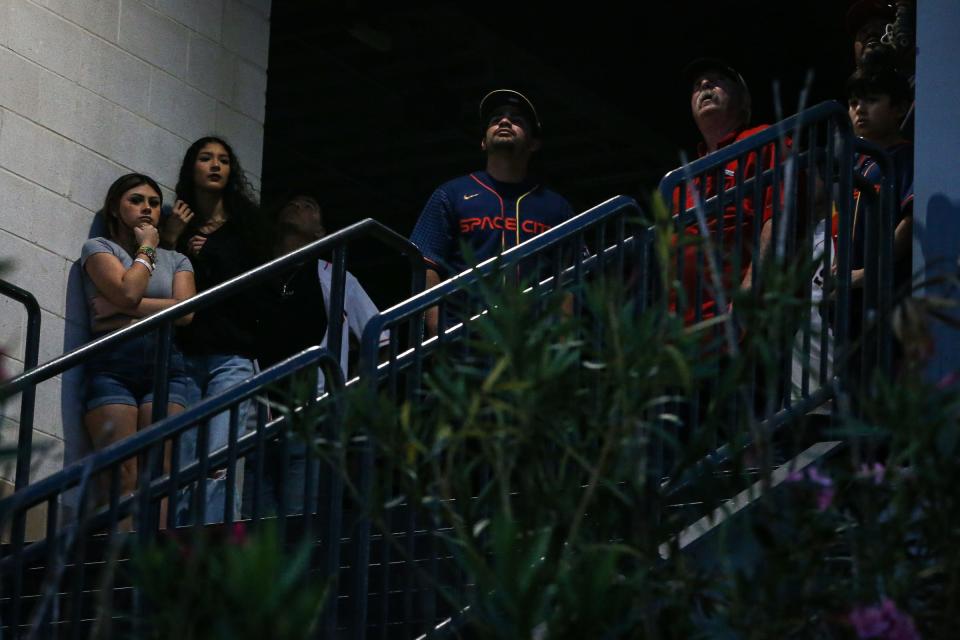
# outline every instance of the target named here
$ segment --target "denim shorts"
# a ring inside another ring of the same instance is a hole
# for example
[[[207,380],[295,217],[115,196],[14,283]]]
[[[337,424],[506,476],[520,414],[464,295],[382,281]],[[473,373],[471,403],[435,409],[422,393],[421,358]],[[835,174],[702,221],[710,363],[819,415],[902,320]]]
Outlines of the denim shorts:
[[[106,405],[118,404],[137,407],[153,401],[154,369],[156,337],[150,334],[127,340],[108,351],[97,355],[87,364],[86,373],[87,387],[85,405],[87,411]],[[168,403],[189,406],[192,395],[190,379],[187,375],[183,355],[172,344],[168,373]]]

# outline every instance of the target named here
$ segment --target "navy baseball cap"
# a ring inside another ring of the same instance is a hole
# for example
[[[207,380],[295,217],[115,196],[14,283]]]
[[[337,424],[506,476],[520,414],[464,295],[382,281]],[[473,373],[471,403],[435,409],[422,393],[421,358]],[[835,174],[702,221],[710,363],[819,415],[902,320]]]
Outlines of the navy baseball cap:
[[[533,134],[539,137],[543,128],[535,108],[530,100],[520,92],[508,89],[497,89],[489,93],[481,100],[479,112],[482,123],[486,125],[495,110],[504,106],[512,106],[518,108],[528,117],[533,128]]]

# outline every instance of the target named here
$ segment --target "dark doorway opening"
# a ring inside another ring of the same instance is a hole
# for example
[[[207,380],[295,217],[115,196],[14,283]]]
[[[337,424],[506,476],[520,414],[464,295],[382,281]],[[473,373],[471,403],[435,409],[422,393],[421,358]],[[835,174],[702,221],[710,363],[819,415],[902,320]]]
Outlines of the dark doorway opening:
[[[483,167],[476,107],[487,90],[503,87],[517,88],[533,98],[544,124],[544,148],[538,159],[538,172],[581,211],[617,193],[646,198],[666,171],[678,165],[680,149],[694,154],[698,135],[689,114],[689,90],[677,79],[685,63],[702,54],[722,57],[739,69],[750,85],[754,99],[754,123],[775,120],[773,82],[778,80],[784,113],[793,114],[808,70],[815,72],[809,103],[841,97],[844,80],[853,68],[850,43],[842,25],[847,3],[830,0],[796,3],[743,0],[739,2],[593,3],[560,8],[558,3],[471,4],[435,1],[404,3],[357,0],[323,1],[274,1],[271,20],[271,42],[264,150],[263,193],[266,202],[290,187],[306,185],[321,198],[330,229],[371,216],[406,236],[432,190],[447,179]],[[360,250],[352,268],[381,306],[399,300],[403,282],[383,274],[392,272],[389,258],[373,247]]]

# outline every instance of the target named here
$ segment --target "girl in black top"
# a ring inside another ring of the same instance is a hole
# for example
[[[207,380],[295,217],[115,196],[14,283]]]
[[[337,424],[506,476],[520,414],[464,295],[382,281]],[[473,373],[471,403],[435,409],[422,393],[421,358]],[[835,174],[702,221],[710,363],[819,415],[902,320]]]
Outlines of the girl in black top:
[[[199,139],[190,146],[183,160],[176,189],[177,200],[162,232],[162,245],[176,248],[189,257],[194,267],[198,291],[204,291],[257,266],[268,249],[258,245],[259,210],[255,203],[237,157],[230,145],[221,138],[211,136]],[[186,358],[187,369],[201,397],[205,398],[224,391],[255,374],[254,353],[257,322],[257,305],[251,292],[239,293],[211,307],[198,310],[191,325],[178,332],[178,342]],[[210,482],[207,492],[207,522],[223,520],[225,486],[221,470]],[[209,453],[227,445],[229,431],[229,411],[212,418],[209,423]],[[249,401],[240,406],[240,425],[243,430],[250,407]],[[196,454],[187,438],[184,452],[189,458]]]

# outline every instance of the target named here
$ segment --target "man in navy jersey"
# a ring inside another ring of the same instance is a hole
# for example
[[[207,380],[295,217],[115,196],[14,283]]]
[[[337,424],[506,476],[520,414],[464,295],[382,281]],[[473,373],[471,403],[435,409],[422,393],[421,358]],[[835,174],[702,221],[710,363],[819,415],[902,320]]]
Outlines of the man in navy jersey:
[[[427,261],[426,279],[428,288],[549,229],[572,217],[573,211],[567,200],[528,177],[530,157],[541,147],[541,124],[533,104],[520,92],[501,88],[486,95],[480,103],[480,116],[484,131],[480,149],[486,154],[486,169],[454,179],[440,186],[432,195],[423,209],[411,236]],[[438,318],[436,309],[431,309],[426,315],[427,335],[436,335]]]

